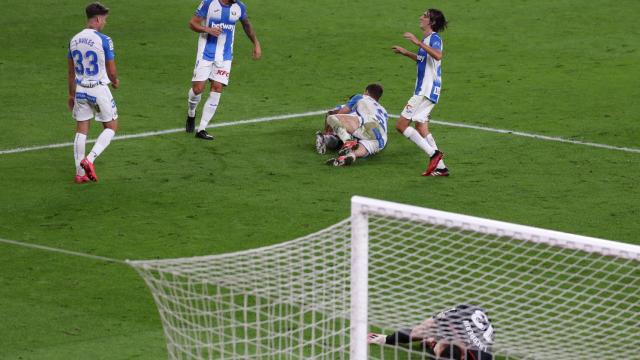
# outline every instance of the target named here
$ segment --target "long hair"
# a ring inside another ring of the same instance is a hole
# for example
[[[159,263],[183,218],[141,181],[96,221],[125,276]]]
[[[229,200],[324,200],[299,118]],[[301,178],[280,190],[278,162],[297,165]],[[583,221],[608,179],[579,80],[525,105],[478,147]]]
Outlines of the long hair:
[[[442,32],[446,28],[448,23],[444,15],[441,10],[430,8],[432,9],[428,9],[427,13],[429,17],[431,27],[434,32]]]

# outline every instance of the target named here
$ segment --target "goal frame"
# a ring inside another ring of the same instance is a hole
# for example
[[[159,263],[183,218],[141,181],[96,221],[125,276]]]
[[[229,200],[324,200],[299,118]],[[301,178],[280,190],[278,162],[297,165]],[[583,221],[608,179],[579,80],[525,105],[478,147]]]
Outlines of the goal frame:
[[[586,252],[640,261],[640,246],[534,227],[437,210],[353,195],[351,199],[351,232],[352,236],[351,277],[350,360],[366,360],[368,356],[367,334],[368,329],[368,215],[392,216],[400,219],[404,218],[425,223],[502,237],[549,245],[556,247],[580,250]]]

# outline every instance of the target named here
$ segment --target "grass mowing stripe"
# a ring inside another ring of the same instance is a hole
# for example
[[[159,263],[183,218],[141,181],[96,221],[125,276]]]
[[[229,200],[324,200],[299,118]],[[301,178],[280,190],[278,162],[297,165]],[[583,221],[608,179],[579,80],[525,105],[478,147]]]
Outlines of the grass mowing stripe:
[[[550,141],[602,148],[612,150],[635,153],[640,153],[640,149],[636,148],[622,147],[604,144],[574,140],[525,132],[472,125],[461,123],[438,120],[431,120],[430,122],[435,124],[447,126],[471,129],[527,137],[540,140]],[[320,115],[326,112],[324,110],[293,114],[289,114],[228,122],[224,122],[210,125],[206,128],[215,128],[258,123]],[[62,143],[20,148],[0,150],[0,155],[18,153],[71,146],[73,146],[72,142]],[[115,136],[113,140],[122,140],[140,138],[175,133],[184,131],[183,127],[182,128],[154,131],[128,135]],[[95,139],[91,140],[87,140],[87,143],[94,143]],[[391,118],[399,118],[399,115],[392,115]]]

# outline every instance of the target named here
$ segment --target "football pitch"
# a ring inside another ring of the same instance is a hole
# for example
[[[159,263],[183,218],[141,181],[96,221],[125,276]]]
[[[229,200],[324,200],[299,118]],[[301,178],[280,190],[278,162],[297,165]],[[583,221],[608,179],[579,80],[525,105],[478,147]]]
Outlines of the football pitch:
[[[639,1],[610,1],[413,1],[394,2],[378,0],[273,2],[246,0],[248,13],[263,48],[263,60],[252,61],[250,43],[238,25],[230,85],[224,92],[211,131],[217,140],[204,143],[177,129],[184,125],[187,95],[195,59],[196,35],[187,26],[198,1],[103,1],[112,11],[105,31],[114,41],[121,88],[113,91],[120,117],[120,137],[95,161],[100,183],[74,185],[73,139],[75,124],[66,108],[66,56],[68,40],[84,27],[84,1],[55,2],[36,0],[2,5],[0,41],[0,281],[0,359],[166,359],[162,325],[151,296],[140,276],[119,261],[196,256],[246,250],[289,240],[323,229],[349,216],[349,197],[359,195],[640,245],[640,101],[640,58]],[[391,129],[386,150],[349,168],[333,168],[323,164],[331,156],[315,154],[314,133],[322,127],[322,111],[336,106],[374,81],[386,89],[381,102],[391,114],[398,114],[414,90],[415,65],[390,50],[394,44],[413,49],[401,36],[406,30],[418,34],[418,16],[429,7],[441,8],[451,24],[444,34],[443,89],[430,126],[452,175],[448,178],[421,178],[426,158],[413,143]],[[94,121],[89,138],[95,140],[101,127]],[[52,252],[16,243],[66,250]]]

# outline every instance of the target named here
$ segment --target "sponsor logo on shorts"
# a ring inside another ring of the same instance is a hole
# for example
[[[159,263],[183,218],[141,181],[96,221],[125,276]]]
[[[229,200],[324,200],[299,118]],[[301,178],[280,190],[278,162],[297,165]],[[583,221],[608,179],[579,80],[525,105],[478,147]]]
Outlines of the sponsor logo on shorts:
[[[229,77],[229,71],[227,71],[223,69],[218,69],[216,73],[216,75],[224,76],[225,77]]]

